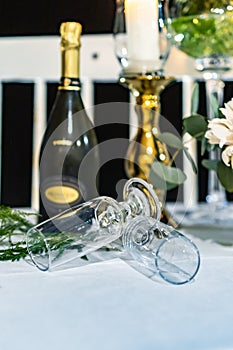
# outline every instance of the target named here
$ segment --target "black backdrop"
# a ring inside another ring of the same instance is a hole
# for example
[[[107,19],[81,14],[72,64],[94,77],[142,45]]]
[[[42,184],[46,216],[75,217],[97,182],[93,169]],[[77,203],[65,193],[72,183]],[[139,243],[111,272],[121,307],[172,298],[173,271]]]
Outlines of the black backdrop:
[[[13,36],[36,35],[53,35],[58,33],[60,24],[61,22],[74,20],[80,22],[83,26],[83,33],[87,34],[100,33],[112,33],[112,28],[114,15],[115,1],[113,0],[41,0],[37,1],[29,0],[23,0],[19,1],[15,0],[1,0],[0,5],[0,36]]]

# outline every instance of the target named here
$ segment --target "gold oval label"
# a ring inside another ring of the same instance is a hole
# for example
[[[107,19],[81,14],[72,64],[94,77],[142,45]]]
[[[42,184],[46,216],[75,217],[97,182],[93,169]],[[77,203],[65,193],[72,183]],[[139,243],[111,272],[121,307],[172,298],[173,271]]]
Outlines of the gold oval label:
[[[73,142],[70,140],[63,139],[61,140],[54,140],[53,143],[54,146],[72,146]]]
[[[45,191],[45,195],[47,199],[55,203],[62,204],[67,203],[71,203],[75,201],[79,198],[79,192],[75,189],[71,187],[65,186],[54,186],[47,188]]]

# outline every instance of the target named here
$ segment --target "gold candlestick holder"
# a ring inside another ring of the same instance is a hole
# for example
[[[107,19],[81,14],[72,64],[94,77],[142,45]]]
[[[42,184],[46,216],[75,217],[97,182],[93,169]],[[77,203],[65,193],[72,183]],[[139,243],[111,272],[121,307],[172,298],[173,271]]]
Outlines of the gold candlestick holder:
[[[130,143],[125,160],[125,169],[126,173],[129,178],[138,177],[150,182],[149,178],[151,166],[155,160],[168,165],[170,158],[166,145],[161,142],[157,137],[160,132],[159,124],[160,110],[160,93],[170,84],[174,81],[174,78],[168,76],[147,74],[145,75],[132,75],[122,74],[119,79],[120,84],[129,89],[136,99],[135,109],[138,120],[138,125],[136,134]],[[162,215],[161,220],[172,225],[177,226],[175,222],[164,206],[164,201],[165,191],[155,188],[155,191],[163,205]]]

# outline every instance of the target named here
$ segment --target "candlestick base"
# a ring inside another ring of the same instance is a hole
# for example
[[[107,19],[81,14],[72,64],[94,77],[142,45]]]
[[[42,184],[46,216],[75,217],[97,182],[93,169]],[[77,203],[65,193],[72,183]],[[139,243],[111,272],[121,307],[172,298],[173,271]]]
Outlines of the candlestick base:
[[[156,160],[165,164],[169,164],[170,157],[166,145],[161,142],[157,137],[160,132],[159,127],[160,105],[160,93],[163,90],[174,81],[174,77],[165,76],[161,74],[132,75],[123,73],[119,79],[120,84],[129,89],[136,98],[135,110],[138,118],[138,126],[136,135],[131,141],[125,159],[125,169],[126,173],[129,178],[138,177],[143,179],[149,182],[150,172],[151,166],[154,162]],[[169,213],[164,206],[165,191],[159,189],[155,189],[156,193],[163,205],[162,215],[161,220],[174,226],[177,226]]]
[[[140,105],[144,105],[144,107],[148,107],[147,102],[145,105],[144,101],[147,100],[151,102],[150,108],[154,107],[155,109],[160,108],[159,100],[160,101],[159,96],[162,90],[163,90],[170,84],[175,81],[175,78],[173,77],[163,75],[163,71],[162,70],[158,72],[144,74],[136,73],[127,73],[126,71],[121,74],[119,78],[119,81],[123,86],[128,88],[133,94],[136,98],[136,103]]]

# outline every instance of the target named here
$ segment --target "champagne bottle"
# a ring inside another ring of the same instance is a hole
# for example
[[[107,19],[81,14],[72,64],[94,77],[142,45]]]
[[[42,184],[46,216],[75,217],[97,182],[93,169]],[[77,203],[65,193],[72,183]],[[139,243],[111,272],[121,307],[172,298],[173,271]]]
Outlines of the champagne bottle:
[[[49,118],[47,127],[42,142],[40,153],[40,221],[57,214],[65,209],[94,197],[98,196],[98,181],[99,159],[96,134],[93,125],[88,117],[80,94],[81,90],[79,75],[80,39],[82,28],[81,24],[74,22],[66,22],[61,24],[60,28],[61,40],[61,77],[56,96]]]

